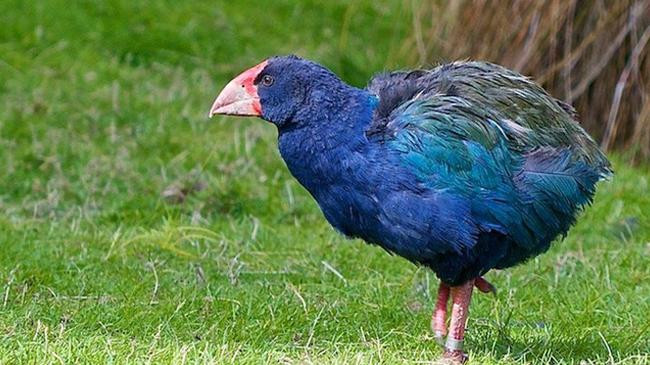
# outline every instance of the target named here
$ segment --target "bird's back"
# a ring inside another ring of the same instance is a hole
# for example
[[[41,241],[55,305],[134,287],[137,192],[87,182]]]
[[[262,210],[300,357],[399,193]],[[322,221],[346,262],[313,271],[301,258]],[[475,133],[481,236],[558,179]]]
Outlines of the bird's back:
[[[545,251],[556,237],[567,232],[582,207],[591,202],[597,181],[611,173],[609,162],[586,132],[580,127],[570,106],[553,98],[540,87],[521,75],[496,65],[476,62],[460,62],[442,66],[430,71],[421,70],[377,75],[366,89],[379,97],[379,102],[371,125],[366,132],[368,139],[391,155],[396,155],[401,165],[415,176],[430,194],[451,199],[468,217],[445,229],[465,235],[462,245],[438,239],[430,241],[431,253],[414,260],[432,267],[447,283],[459,282],[481,274],[490,269],[509,267]]]
[[[458,97],[468,103],[469,108],[483,108],[493,119],[495,130],[505,136],[509,148],[515,152],[525,153],[540,147],[571,147],[575,149],[576,157],[584,159],[591,165],[608,173],[610,164],[591,137],[580,127],[573,107],[552,97],[541,87],[522,75],[498,65],[482,62],[457,62],[443,65],[431,70],[400,71],[378,75],[371,80],[367,88],[371,92],[381,97],[373,129],[380,129],[395,117],[398,108],[418,100],[431,100],[441,96]],[[489,128],[488,122],[483,120],[483,115],[476,115],[477,123]]]

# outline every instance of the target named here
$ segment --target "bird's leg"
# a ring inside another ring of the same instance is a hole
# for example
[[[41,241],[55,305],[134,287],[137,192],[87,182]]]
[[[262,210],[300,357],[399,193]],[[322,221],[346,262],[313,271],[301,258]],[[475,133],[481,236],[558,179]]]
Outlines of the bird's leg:
[[[444,345],[444,338],[447,333],[446,321],[447,305],[449,297],[450,291],[450,287],[442,282],[441,282],[438,289],[438,295],[436,305],[433,312],[431,320],[431,328],[434,334],[435,339],[440,345]]]
[[[445,337],[447,334],[446,318],[447,314],[447,304],[449,300],[450,292],[450,286],[440,281],[436,304],[431,319],[431,329],[434,334],[434,338],[437,343],[442,346],[445,346]],[[496,288],[490,283],[482,277],[479,277],[474,280],[474,286],[480,291],[484,293],[491,293],[496,294]]]
[[[475,284],[475,280],[473,279],[459,286],[451,287],[450,291],[452,299],[452,311],[449,332],[445,346],[443,357],[457,363],[463,363],[467,360],[467,356],[463,351],[464,334],[469,312],[468,311],[473,288]]]

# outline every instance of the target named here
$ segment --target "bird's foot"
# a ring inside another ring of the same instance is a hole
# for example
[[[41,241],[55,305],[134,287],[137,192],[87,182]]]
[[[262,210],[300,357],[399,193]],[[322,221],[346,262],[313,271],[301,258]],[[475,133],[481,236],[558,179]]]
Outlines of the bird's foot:
[[[441,332],[443,331],[436,330],[435,328],[431,328],[434,333],[434,341],[439,345],[443,347],[445,346],[445,333]]]
[[[459,365],[463,364],[467,362],[469,358],[467,354],[466,354],[461,350],[453,350],[445,349],[445,350],[442,356],[442,362],[439,364]]]
[[[474,286],[480,291],[484,293],[491,293],[495,296],[497,291],[495,286],[486,280],[482,277],[477,277],[474,282]]]

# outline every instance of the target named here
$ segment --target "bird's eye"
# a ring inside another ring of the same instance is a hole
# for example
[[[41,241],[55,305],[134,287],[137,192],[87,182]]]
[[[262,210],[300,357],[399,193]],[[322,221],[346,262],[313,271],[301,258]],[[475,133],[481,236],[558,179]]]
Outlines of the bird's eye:
[[[272,85],[274,81],[274,79],[272,76],[268,75],[264,75],[261,80],[262,84],[267,87]]]

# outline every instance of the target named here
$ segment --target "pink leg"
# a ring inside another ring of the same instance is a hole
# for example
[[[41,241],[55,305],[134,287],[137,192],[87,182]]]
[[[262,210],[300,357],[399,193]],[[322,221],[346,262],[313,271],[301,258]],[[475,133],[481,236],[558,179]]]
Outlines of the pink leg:
[[[473,288],[475,284],[475,278],[464,284],[450,288],[453,303],[449,334],[445,346],[443,357],[457,363],[463,363],[467,360],[467,356],[463,351],[463,344],[466,324],[468,317],[468,311]]]
[[[441,282],[439,286],[437,300],[435,308],[432,315],[431,323],[431,327],[434,334],[435,338],[441,345],[444,344],[444,338],[447,333],[446,322],[447,305],[449,297],[450,291],[450,287],[447,285]]]

